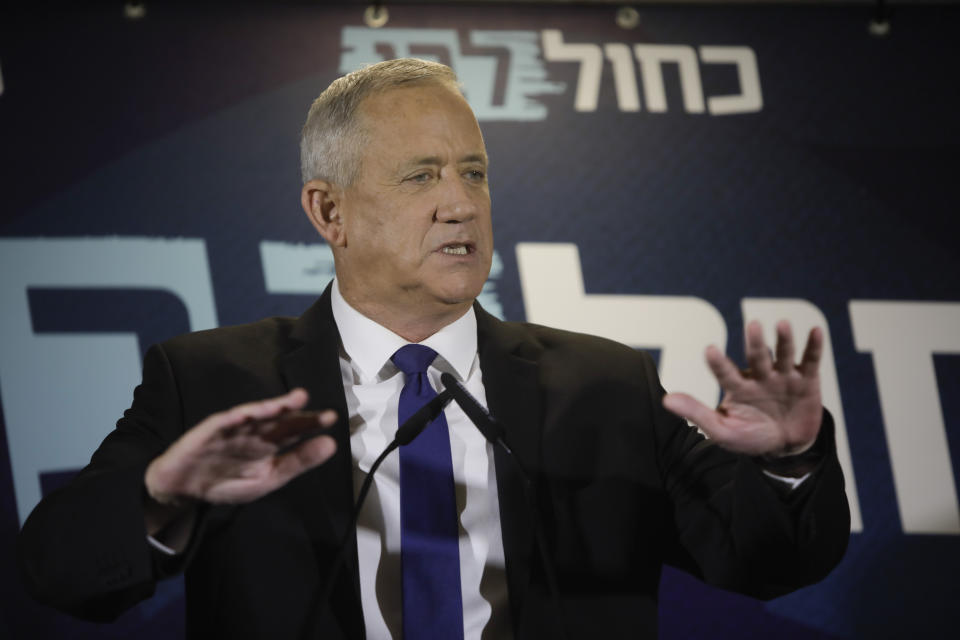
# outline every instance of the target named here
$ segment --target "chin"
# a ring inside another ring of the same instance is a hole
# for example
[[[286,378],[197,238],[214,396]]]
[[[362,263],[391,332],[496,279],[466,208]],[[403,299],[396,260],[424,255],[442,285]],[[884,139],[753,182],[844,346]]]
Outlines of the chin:
[[[489,274],[489,267],[483,269],[476,263],[468,268],[452,270],[442,274],[435,273],[429,278],[424,278],[421,282],[424,292],[429,297],[446,305],[460,305],[466,303],[472,303],[481,292]]]
[[[476,294],[466,295],[468,294],[459,295],[449,294],[438,297],[443,304],[450,306],[464,305],[473,303],[479,293],[478,291]]]
[[[438,293],[437,298],[445,304],[452,305],[471,304],[481,292],[483,284],[478,285],[465,283],[459,286],[445,287]]]

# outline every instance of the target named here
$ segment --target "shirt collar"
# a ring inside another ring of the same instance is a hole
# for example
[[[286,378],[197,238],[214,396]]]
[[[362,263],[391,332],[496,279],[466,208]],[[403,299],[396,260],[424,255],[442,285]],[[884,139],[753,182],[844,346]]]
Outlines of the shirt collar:
[[[335,278],[331,293],[332,312],[341,338],[343,349],[362,382],[369,382],[377,379],[385,365],[390,364],[390,374],[395,372],[390,357],[400,348],[410,342],[355,310],[342,296]],[[466,314],[419,343],[436,351],[439,356],[434,365],[443,370],[441,358],[449,365],[449,369],[462,381],[468,378],[477,353],[477,326],[475,313],[472,305]]]

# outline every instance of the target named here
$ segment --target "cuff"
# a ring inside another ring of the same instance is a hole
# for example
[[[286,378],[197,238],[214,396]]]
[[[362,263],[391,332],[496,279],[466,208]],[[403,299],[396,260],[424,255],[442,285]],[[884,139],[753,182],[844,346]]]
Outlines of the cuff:
[[[174,556],[178,555],[175,550],[165,545],[161,542],[152,536],[148,535],[147,537],[147,541],[150,546],[162,553],[168,556]]]
[[[758,456],[754,458],[756,463],[766,475],[773,477],[796,479],[808,477],[812,473],[817,470],[831,450],[834,430],[832,417],[827,410],[823,409],[820,427],[816,440],[810,448],[800,454],[780,457]]]

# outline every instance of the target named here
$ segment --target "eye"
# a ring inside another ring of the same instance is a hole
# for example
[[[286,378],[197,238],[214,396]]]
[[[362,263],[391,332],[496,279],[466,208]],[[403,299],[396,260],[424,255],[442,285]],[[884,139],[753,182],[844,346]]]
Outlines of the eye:
[[[408,181],[420,184],[428,182],[431,178],[431,174],[427,172],[422,172],[411,176],[407,179]]]
[[[464,174],[469,180],[477,182],[482,182],[487,177],[484,171],[480,169],[470,169]]]

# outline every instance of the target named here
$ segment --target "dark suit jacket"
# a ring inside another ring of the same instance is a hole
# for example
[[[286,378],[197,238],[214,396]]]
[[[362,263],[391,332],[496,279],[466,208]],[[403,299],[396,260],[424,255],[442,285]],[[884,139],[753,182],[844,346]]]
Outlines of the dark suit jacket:
[[[507,426],[507,440],[535,481],[535,493],[549,556],[557,571],[563,609],[562,621],[569,637],[656,637],[657,593],[662,563],[676,564],[717,585],[761,597],[772,597],[820,579],[842,558],[850,523],[841,475],[832,445],[832,425],[826,413],[822,431],[827,453],[814,477],[789,497],[764,478],[754,461],[719,450],[662,408],[655,366],[649,355],[603,339],[526,324],[501,322],[477,307],[480,363],[490,411]],[[19,551],[24,581],[36,598],[80,617],[108,620],[152,593],[157,579],[186,570],[188,635],[199,638],[360,638],[363,632],[354,538],[330,603],[318,603],[318,595],[354,505],[348,420],[344,419],[331,429],[340,449],[331,460],[262,499],[243,506],[205,508],[187,552],[176,559],[163,556],[147,546],[142,510],[145,466],[187,429],[212,413],[243,402],[279,395],[298,385],[310,391],[310,409],[332,408],[347,416],[338,357],[339,337],[331,315],[329,289],[300,319],[279,318],[181,336],[149,350],[133,404],[71,485],[45,498],[23,526]],[[511,614],[518,637],[553,637],[560,618],[551,604],[519,476],[500,450],[495,457]]]

